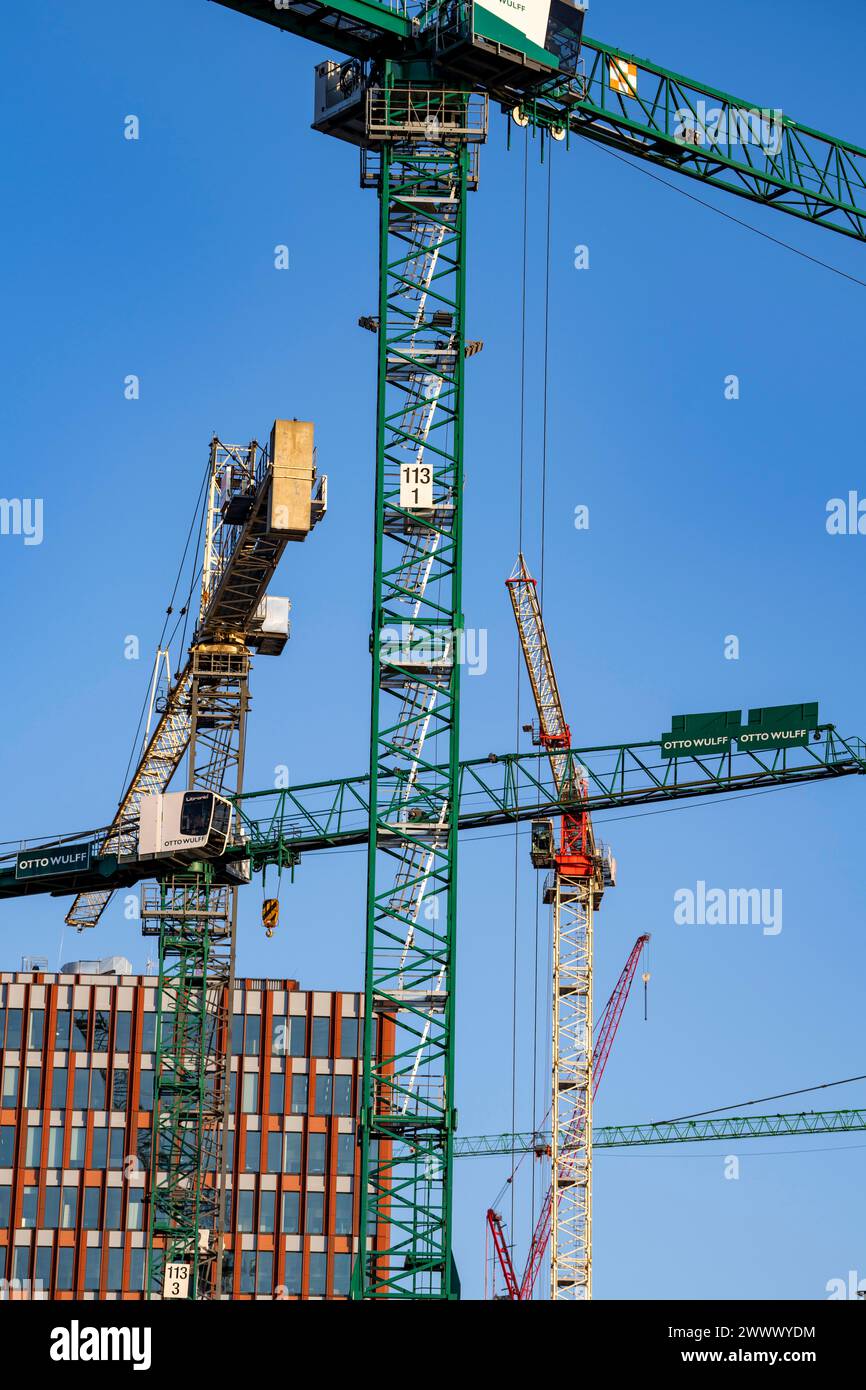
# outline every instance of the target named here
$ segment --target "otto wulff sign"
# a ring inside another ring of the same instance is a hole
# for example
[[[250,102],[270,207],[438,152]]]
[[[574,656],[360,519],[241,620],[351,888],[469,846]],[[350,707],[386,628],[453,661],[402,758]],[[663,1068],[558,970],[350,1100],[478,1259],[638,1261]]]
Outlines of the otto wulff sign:
[[[91,844],[71,844],[37,848],[19,853],[17,857],[15,876],[17,880],[49,877],[78,872],[87,872],[91,866]]]
[[[735,742],[738,751],[760,752],[807,746],[810,734],[819,726],[818,707],[815,703],[749,709],[747,721],[743,721],[741,710],[672,716],[672,731],[661,736],[660,747],[664,759],[728,753]]]

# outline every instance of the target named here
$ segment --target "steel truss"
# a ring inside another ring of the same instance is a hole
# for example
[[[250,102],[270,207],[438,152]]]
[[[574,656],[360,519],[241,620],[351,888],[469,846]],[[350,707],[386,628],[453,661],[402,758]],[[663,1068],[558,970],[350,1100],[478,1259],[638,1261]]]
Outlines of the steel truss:
[[[592,1029],[593,1011],[593,882],[586,878],[569,878],[557,872],[554,877],[553,928],[553,1024],[550,1217],[551,1223],[551,1299],[591,1299],[592,1123],[593,1063]]]
[[[372,649],[373,665],[371,785],[376,813],[369,824],[363,1097],[361,1119],[362,1179],[360,1250],[353,1290],[355,1297],[445,1299],[457,1296],[451,1256],[451,1192],[454,1097],[453,972],[456,904],[459,681],[463,626],[461,580],[465,326],[465,200],[471,174],[469,98],[460,93],[393,87],[387,80],[385,92],[372,103],[380,149],[364,155],[365,182],[375,168],[380,201],[380,258],[377,456]],[[443,120],[416,131],[418,110],[441,112]],[[376,1023],[386,1045],[376,1048]]]

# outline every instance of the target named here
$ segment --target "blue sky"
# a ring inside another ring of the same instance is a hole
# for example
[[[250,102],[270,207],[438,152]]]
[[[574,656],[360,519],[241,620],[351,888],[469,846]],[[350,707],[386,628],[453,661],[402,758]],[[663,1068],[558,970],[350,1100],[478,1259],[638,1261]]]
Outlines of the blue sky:
[[[294,635],[283,659],[257,663],[247,786],[269,787],[281,762],[297,782],[367,769],[375,341],[355,323],[375,307],[376,197],[358,188],[356,151],[309,130],[317,49],[199,0],[153,0],[146,6],[49,2],[4,12],[1,92],[7,201],[2,225],[4,494],[44,499],[44,543],[0,537],[0,572],[6,603],[0,840],[102,824],[112,813],[210,439],[262,437],[276,414],[312,419],[332,498],[326,523],[286,557],[274,590],[292,595]],[[814,700],[845,734],[866,734],[862,609],[865,538],[827,536],[826,501],[865,488],[860,350],[865,290],[731,223],[581,143],[554,151],[545,613],[576,742],[597,744],[658,737],[674,712]],[[596,1107],[597,1124],[663,1119],[857,1074],[862,1052],[862,784],[852,781],[602,824],[619,857],[620,882],[597,919],[597,999],[601,1007],[637,934],[653,933],[649,1022],[632,998]],[[866,1270],[862,1245],[862,1143],[851,1137],[597,1155],[594,1288],[597,1297],[824,1297],[827,1280]],[[469,330],[486,348],[470,365],[466,465],[466,619],[489,632],[489,670],[465,683],[464,755],[514,747],[516,637],[503,583],[517,553],[523,154],[494,110],[479,194],[472,196]],[[588,33],[865,145],[859,85],[838,56],[863,48],[866,19],[854,3],[723,6],[596,0]],[[510,1129],[514,835],[466,840],[461,860],[458,1103],[463,1134]],[[306,987],[361,987],[364,853],[309,858],[283,893],[283,925],[271,943],[260,928],[258,887],[243,902],[240,971],[295,977]],[[532,567],[540,560],[541,350],[547,171],[530,155],[525,544]],[[127,954],[142,969],[146,946],[116,904],[92,938],[61,937],[62,904],[41,900],[3,907],[4,969],[25,955]],[[674,925],[673,893],[697,883],[783,890],[784,930]],[[523,838],[519,846],[517,1123],[531,1125],[536,882]],[[508,1173],[507,1164],[473,1159],[457,1168],[457,1250],[466,1295],[482,1292],[485,1209]],[[864,247],[689,184],[686,190],[865,280]],[[523,1259],[531,1220],[527,1182],[515,1196],[517,1254]],[[804,1105],[863,1104],[863,1084],[804,1098]],[[724,1179],[725,1153],[740,1154],[740,1179]],[[141,140],[122,138],[127,114],[141,118]],[[290,270],[274,270],[274,246],[290,246]],[[127,635],[141,638],[141,661],[123,659]],[[140,400],[124,400],[124,377],[140,376]],[[740,660],[724,660],[725,635],[740,637]],[[572,268],[577,244],[590,247],[590,270]],[[740,376],[740,400],[724,400],[724,378]],[[574,530],[577,505],[590,507],[589,531]]]

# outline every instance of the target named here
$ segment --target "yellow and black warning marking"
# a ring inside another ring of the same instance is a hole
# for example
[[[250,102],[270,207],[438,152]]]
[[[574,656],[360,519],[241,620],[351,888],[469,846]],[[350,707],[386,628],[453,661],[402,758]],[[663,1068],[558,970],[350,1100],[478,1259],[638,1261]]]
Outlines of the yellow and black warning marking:
[[[266,930],[266,936],[271,937],[279,922],[279,900],[275,898],[265,898],[262,903],[262,922]]]

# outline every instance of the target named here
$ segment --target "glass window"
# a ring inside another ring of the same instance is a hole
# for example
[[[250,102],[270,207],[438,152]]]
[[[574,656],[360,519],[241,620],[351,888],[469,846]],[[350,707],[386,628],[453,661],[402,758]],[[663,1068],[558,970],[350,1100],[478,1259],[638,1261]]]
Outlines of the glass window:
[[[245,1055],[250,1056],[258,1056],[260,1052],[261,1024],[260,1015],[247,1014],[246,1019],[245,1042]]]
[[[307,1112],[308,1096],[308,1078],[306,1074],[299,1073],[292,1076],[291,1105],[291,1114],[303,1114]]]
[[[85,1066],[80,1066],[75,1068],[73,1076],[73,1108],[81,1110],[88,1108],[89,1088],[89,1069]]]
[[[273,1115],[279,1115],[284,1112],[285,1104],[285,1076],[281,1073],[271,1073],[269,1085],[269,1113]]]
[[[90,1186],[84,1188],[84,1200],[82,1224],[83,1229],[88,1230],[98,1229],[99,1225],[100,1195],[100,1188]]]
[[[7,1063],[3,1069],[2,1103],[5,1108],[17,1108],[19,1083],[19,1067]]]
[[[99,1291],[99,1284],[101,1257],[101,1245],[87,1247],[86,1254],[84,1287],[86,1291]]]
[[[109,1168],[116,1170],[123,1167],[125,1156],[125,1130],[120,1128],[112,1128],[110,1132],[109,1149]]]
[[[66,1229],[74,1229],[76,1222],[78,1199],[78,1186],[64,1186],[62,1190],[61,1211],[61,1228]]]
[[[70,1143],[69,1164],[70,1168],[84,1168],[86,1131],[84,1127],[79,1126],[71,1128],[70,1135]]]
[[[287,1251],[285,1259],[285,1285],[289,1296],[300,1296],[302,1291],[302,1253],[298,1251]]]
[[[336,1075],[333,1079],[333,1113],[338,1116],[349,1116],[353,1113],[352,1108],[352,1079],[350,1075]]]
[[[231,1048],[232,1055],[237,1056],[243,1054],[244,1016],[242,1013],[235,1013],[232,1017]]]
[[[58,1010],[56,1015],[55,1028],[55,1038],[54,1045],[56,1051],[68,1051],[70,1043],[71,1012],[67,1010]]]
[[[31,1009],[29,1014],[28,1047],[34,1050],[41,1050],[43,1045],[45,1009]]]
[[[312,1034],[311,1055],[315,1057],[328,1057],[330,1052],[330,1019],[326,1017],[314,1017],[312,1021]]]
[[[340,1053],[343,1058],[355,1058],[358,1054],[359,1023],[357,1018],[341,1018],[340,1032]]]
[[[103,1053],[108,1051],[109,1041],[110,1014],[108,1010],[96,1009],[94,1015],[93,1051]]]
[[[121,1226],[122,1214],[122,1189],[118,1186],[108,1186],[105,1192],[105,1208],[104,1227],[108,1230],[119,1230]]]
[[[142,1027],[141,1052],[154,1052],[156,1047],[156,1012],[152,1010],[150,1011],[145,1011],[142,1017]]]
[[[130,1052],[131,1040],[131,1024],[132,1016],[130,1011],[118,1011],[116,1015],[115,1038],[115,1051],[125,1053]]]
[[[127,1207],[127,1229],[136,1231],[142,1229],[144,1200],[142,1188],[130,1188]]]
[[[351,1255],[346,1253],[338,1253],[333,1256],[333,1296],[338,1297],[348,1297],[350,1290],[351,1268]]]
[[[23,1282],[30,1278],[31,1249],[29,1245],[16,1245],[13,1252],[12,1279]]]
[[[289,1174],[301,1174],[301,1160],[302,1138],[301,1133],[292,1131],[285,1134],[284,1158],[283,1171]]]
[[[237,1194],[236,1204],[237,1208],[237,1231],[243,1233],[251,1233],[254,1228],[254,1192],[250,1190],[240,1190]]]
[[[272,1019],[271,1040],[271,1054],[277,1056],[285,1056],[288,1051],[288,1027],[286,1015],[274,1015]]]
[[[92,1135],[91,1148],[91,1165],[92,1169],[105,1170],[107,1166],[108,1152],[108,1129],[103,1127],[94,1127]]]
[[[34,1291],[36,1295],[44,1295],[47,1299],[51,1281],[51,1266],[53,1250],[51,1246],[41,1245],[36,1248]]]
[[[59,1186],[46,1187],[42,1223],[44,1229],[53,1230],[59,1226],[60,1201],[61,1190]]]
[[[306,1204],[305,1233],[309,1235],[319,1235],[324,1233],[324,1193],[311,1191],[307,1193]]]
[[[332,1103],[332,1076],[327,1075],[317,1075],[315,1083],[315,1114],[322,1116],[330,1115]]]
[[[18,1008],[10,1008],[7,1012],[6,1040],[5,1044],[6,1050],[16,1050],[20,1049],[22,1037],[22,1010]]]
[[[8,1125],[2,1125],[0,1128],[0,1167],[11,1167],[13,1164],[15,1131],[14,1126]]]
[[[289,1020],[288,1039],[288,1054],[293,1057],[301,1057],[306,1055],[306,1017],[302,1015],[292,1015]]]
[[[10,1223],[10,1212],[11,1188],[9,1184],[0,1185],[0,1228],[8,1228]]]
[[[51,1095],[51,1108],[62,1110],[66,1109],[68,1076],[68,1067],[55,1067],[52,1074]]]
[[[273,1251],[260,1251],[258,1257],[256,1283],[256,1291],[259,1295],[273,1292]]]
[[[100,1068],[93,1068],[91,1076],[90,1108],[96,1110],[106,1110],[107,1071]]]
[[[317,1175],[324,1175],[326,1168],[326,1135],[319,1133],[310,1133],[308,1140],[308,1174]]]
[[[36,1228],[37,1217],[38,1187],[33,1184],[23,1187],[21,1213],[21,1226],[28,1229]]]
[[[260,1171],[261,1153],[261,1134],[257,1131],[248,1131],[246,1135],[246,1150],[244,1171],[248,1173],[256,1173]]]
[[[72,1042],[72,1050],[87,1051],[88,1045],[89,1010],[75,1010],[73,1015]]]
[[[259,1076],[257,1071],[253,1072],[245,1071],[243,1076],[242,1091],[242,1111],[246,1114],[253,1114],[257,1112],[258,1106],[258,1090]]]
[[[128,1094],[128,1069],[115,1067],[113,1072],[112,1083],[112,1110],[121,1111],[126,1110]]]
[[[259,1225],[259,1232],[263,1234],[273,1234],[275,1227],[275,1212],[276,1192],[264,1190],[260,1194]]]
[[[154,1086],[155,1072],[151,1070],[142,1070],[140,1074],[139,1097],[139,1109],[145,1111],[152,1111],[154,1107]]]
[[[282,1161],[282,1146],[283,1136],[281,1132],[272,1131],[267,1134],[267,1173],[277,1173],[281,1171]]]
[[[146,1248],[132,1248],[130,1255],[129,1278],[129,1290],[135,1292],[144,1291],[145,1278]]]
[[[57,1271],[56,1278],[56,1287],[58,1291],[71,1291],[73,1286],[73,1268],[74,1248],[70,1246],[63,1246],[58,1249]]]
[[[253,1293],[255,1289],[256,1250],[243,1250],[240,1255],[240,1293]]]
[[[353,1175],[355,1170],[355,1155],[356,1147],[354,1133],[344,1134],[340,1133],[337,1139],[337,1174],[342,1175]]]
[[[309,1262],[309,1296],[324,1296],[327,1291],[327,1255],[323,1252],[310,1253]]]
[[[140,1171],[145,1171],[149,1170],[151,1159],[152,1138],[150,1129],[145,1129],[139,1128],[137,1132],[136,1143],[136,1150]]]
[[[47,1164],[49,1168],[61,1168],[63,1164],[63,1126],[51,1126],[49,1130],[49,1138]]]
[[[350,1235],[352,1231],[353,1211],[353,1197],[351,1193],[337,1192],[335,1202],[334,1225],[335,1233],[341,1235]]]
[[[41,1160],[42,1125],[30,1125],[27,1129],[25,1152],[25,1166],[33,1168],[40,1166]]]
[[[299,1234],[300,1201],[300,1194],[296,1190],[283,1193],[282,1206],[281,1231],[285,1234]]]
[[[106,1287],[107,1291],[121,1291],[122,1284],[123,1249],[120,1245],[116,1247],[109,1247],[108,1257]]]

